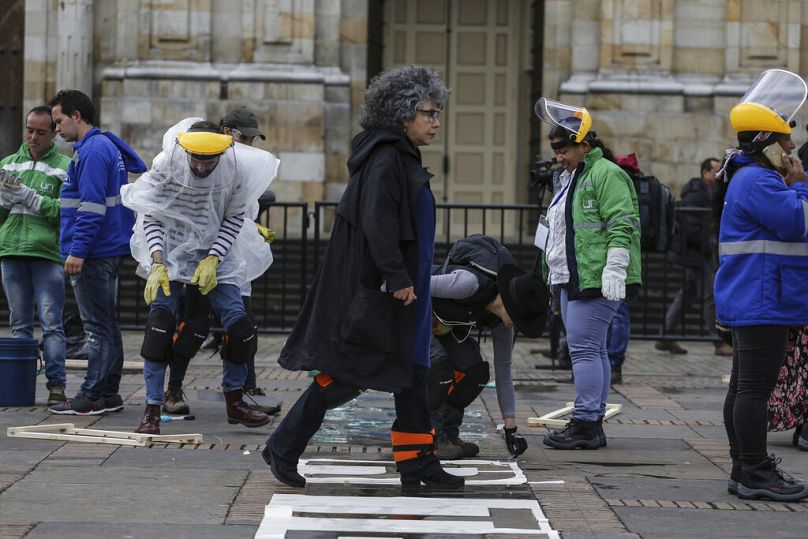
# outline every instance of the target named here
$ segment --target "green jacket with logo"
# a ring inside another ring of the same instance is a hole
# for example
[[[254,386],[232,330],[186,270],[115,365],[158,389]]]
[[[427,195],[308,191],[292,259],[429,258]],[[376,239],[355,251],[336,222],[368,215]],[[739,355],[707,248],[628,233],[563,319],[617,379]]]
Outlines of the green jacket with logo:
[[[641,284],[640,225],[638,199],[631,179],[621,168],[604,157],[601,148],[594,148],[585,154],[584,159],[579,165],[569,188],[571,195],[567,195],[565,211],[566,231],[565,241],[570,278],[567,295],[572,299],[601,295],[601,275],[606,264],[608,248],[625,248],[629,250],[630,260],[627,270],[626,286],[628,291],[636,290]]]
[[[10,208],[0,207],[0,257],[15,256],[42,258],[59,263],[63,263],[59,249],[59,233],[60,213],[59,198],[61,186],[66,177],[70,158],[58,152],[54,143],[42,159],[34,160],[30,153],[28,144],[24,142],[17,152],[0,161],[0,168],[13,172],[23,184],[33,189],[43,197],[39,210],[36,214],[29,209],[17,204]]]

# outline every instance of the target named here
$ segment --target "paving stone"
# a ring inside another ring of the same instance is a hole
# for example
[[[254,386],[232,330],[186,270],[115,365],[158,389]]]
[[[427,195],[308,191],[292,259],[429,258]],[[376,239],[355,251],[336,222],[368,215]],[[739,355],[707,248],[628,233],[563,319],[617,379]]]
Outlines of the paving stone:
[[[167,523],[150,523],[132,524],[95,522],[91,523],[57,522],[41,522],[26,536],[26,539],[42,539],[58,537],[60,539],[85,539],[89,537],[106,538],[116,538],[135,537],[139,539],[157,539],[191,537],[198,539],[245,539],[254,537],[258,526],[230,525],[225,526],[217,525],[207,525],[185,524],[181,526]]]

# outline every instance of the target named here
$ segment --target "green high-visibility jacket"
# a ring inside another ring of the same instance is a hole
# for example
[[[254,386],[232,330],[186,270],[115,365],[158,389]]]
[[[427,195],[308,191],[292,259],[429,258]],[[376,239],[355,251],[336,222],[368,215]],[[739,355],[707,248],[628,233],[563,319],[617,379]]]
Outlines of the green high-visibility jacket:
[[[10,208],[0,207],[0,257],[15,256],[42,258],[63,264],[59,249],[59,232],[60,212],[59,197],[62,184],[66,177],[70,158],[58,152],[54,143],[42,159],[34,160],[30,153],[28,144],[24,142],[17,152],[0,161],[0,168],[14,172],[23,184],[33,189],[43,197],[38,213],[17,204]]]

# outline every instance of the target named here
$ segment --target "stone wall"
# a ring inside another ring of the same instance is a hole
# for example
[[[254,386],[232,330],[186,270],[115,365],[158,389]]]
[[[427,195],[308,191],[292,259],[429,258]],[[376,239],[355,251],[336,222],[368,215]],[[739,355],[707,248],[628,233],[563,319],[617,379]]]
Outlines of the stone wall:
[[[759,72],[769,68],[781,68],[804,74],[808,65],[808,2],[801,0],[550,0],[546,1],[544,95],[586,107],[592,112],[594,129],[616,153],[636,152],[643,170],[659,177],[677,191],[690,178],[698,175],[700,162],[707,156],[719,156],[736,140],[728,120],[729,111]],[[803,120],[793,135],[798,145],[806,139]]]
[[[280,201],[312,201],[338,197],[347,179],[346,164],[357,108],[365,82],[366,0],[133,0],[28,0],[26,22],[26,104],[35,105],[50,98],[58,88],[73,87],[91,94],[100,111],[100,125],[119,134],[149,162],[159,151],[164,130],[185,117],[200,116],[217,122],[229,108],[245,104],[255,112],[267,140],[256,143],[282,159],[278,178],[272,188]]]

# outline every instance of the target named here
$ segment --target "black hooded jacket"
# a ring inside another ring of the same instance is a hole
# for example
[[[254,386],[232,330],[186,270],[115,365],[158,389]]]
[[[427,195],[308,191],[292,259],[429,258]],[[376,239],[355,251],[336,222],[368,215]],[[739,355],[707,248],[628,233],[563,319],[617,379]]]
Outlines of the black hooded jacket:
[[[412,385],[412,349],[415,333],[414,320],[415,302],[407,307],[392,297],[392,292],[412,286],[418,263],[418,249],[414,222],[417,196],[432,175],[422,167],[420,151],[405,135],[383,130],[366,130],[352,140],[352,155],[348,162],[350,180],[339,203],[328,247],[297,321],[279,357],[279,363],[288,370],[319,370],[343,382],[366,388],[394,392]]]

